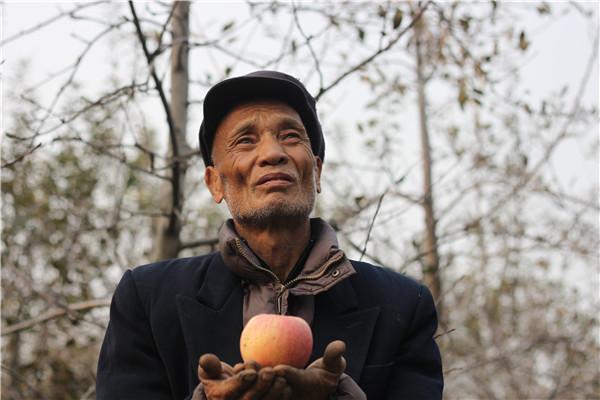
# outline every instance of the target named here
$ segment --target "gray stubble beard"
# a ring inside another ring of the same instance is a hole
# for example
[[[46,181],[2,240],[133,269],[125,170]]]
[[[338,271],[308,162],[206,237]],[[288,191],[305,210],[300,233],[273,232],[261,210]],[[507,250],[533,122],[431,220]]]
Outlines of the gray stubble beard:
[[[277,204],[252,210],[248,210],[245,212],[240,212],[233,216],[234,220],[243,225],[258,227],[264,227],[276,224],[283,224],[298,220],[308,219],[313,208],[314,202],[307,202],[297,203],[282,203],[278,202]]]
[[[316,196],[316,189],[314,185],[309,192],[304,194],[300,200],[297,196],[293,201],[278,201],[274,204],[269,204],[260,208],[248,209],[235,203],[231,204],[228,201],[228,207],[235,222],[245,226],[259,228],[282,224],[289,224],[295,221],[301,221],[309,218],[315,204]],[[228,188],[226,183],[225,188],[225,198],[231,198],[228,194]]]

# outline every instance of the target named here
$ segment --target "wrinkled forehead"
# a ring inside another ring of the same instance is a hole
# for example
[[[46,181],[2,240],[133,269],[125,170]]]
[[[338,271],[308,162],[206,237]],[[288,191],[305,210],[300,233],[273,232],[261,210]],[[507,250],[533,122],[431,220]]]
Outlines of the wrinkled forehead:
[[[257,99],[246,100],[239,103],[232,107],[225,115],[222,119],[225,119],[233,113],[246,112],[252,113],[253,112],[257,113],[262,112],[270,112],[287,113],[295,117],[301,121],[299,113],[289,104],[280,100],[265,98],[255,98]]]
[[[299,114],[296,110],[286,103],[278,100],[257,98],[257,99],[248,100],[240,103],[230,109],[221,120],[218,125],[216,131],[216,136],[226,128],[231,128],[237,124],[248,123],[252,123],[256,124],[260,121],[267,117],[277,117],[277,119],[291,122],[293,121],[305,129],[304,124]]]

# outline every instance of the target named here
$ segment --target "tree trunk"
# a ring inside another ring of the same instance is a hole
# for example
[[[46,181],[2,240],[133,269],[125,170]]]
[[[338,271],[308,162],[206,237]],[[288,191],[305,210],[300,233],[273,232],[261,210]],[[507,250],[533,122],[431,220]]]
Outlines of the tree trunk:
[[[441,283],[439,267],[439,257],[437,245],[436,224],[434,209],[434,202],[432,182],[432,171],[433,163],[431,157],[431,152],[427,122],[425,86],[426,83],[423,74],[423,61],[421,37],[421,28],[423,21],[418,21],[415,27],[416,69],[421,145],[421,151],[423,178],[423,197],[422,206],[424,211],[425,221],[425,234],[422,243],[421,251],[423,255],[422,261],[423,277],[425,283],[431,291],[434,298],[436,300],[439,320],[443,322],[443,308],[441,294]]]
[[[13,373],[18,373],[20,368],[20,353],[21,337],[20,333],[16,333],[11,335],[6,339],[8,343],[5,352],[3,351],[4,362]],[[21,388],[21,384],[12,374],[2,370],[2,390],[6,391],[8,397],[18,398],[23,395]]]
[[[173,122],[174,140],[170,140],[170,150],[172,166],[171,171],[171,182],[165,186],[162,192],[161,206],[168,216],[159,218],[155,222],[155,242],[153,254],[153,259],[163,259],[177,257],[181,244],[180,235],[182,224],[181,220],[185,193],[185,176],[187,167],[185,157],[191,151],[186,141],[188,94],[189,79],[188,74],[189,32],[189,15],[190,3],[186,1],[176,1],[173,5],[173,9],[171,25],[172,31],[171,70],[171,93],[170,110]]]

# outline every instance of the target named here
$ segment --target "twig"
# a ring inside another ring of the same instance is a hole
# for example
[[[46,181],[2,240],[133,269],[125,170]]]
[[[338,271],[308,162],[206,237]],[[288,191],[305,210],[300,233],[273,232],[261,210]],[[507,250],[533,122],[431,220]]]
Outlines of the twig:
[[[292,0],[292,9],[295,23],[298,29],[305,40],[310,52],[314,62],[316,70],[319,76],[319,92],[323,91],[324,84],[324,80],[323,76],[318,59],[314,50],[311,44],[312,37],[308,37],[303,30],[299,20],[297,12],[297,7]]]
[[[457,330],[454,328],[452,328],[445,331],[435,335],[434,336],[433,338],[436,339],[440,337],[444,336],[453,332]]]
[[[89,7],[104,3],[107,1],[97,1],[95,2],[81,4],[69,11],[65,11],[61,12],[53,17],[41,22],[34,26],[23,30],[1,41],[0,40],[0,45],[4,45],[21,37],[27,35],[36,31],[66,16],[74,17],[74,15],[76,12]]]
[[[60,308],[56,307],[49,310],[34,318],[14,324],[2,329],[1,337],[28,329],[36,325],[68,314],[72,312],[85,311],[96,308],[101,307],[109,306],[111,301],[110,297],[103,299],[97,299],[73,303],[72,303]]]
[[[483,215],[472,222],[479,223],[485,219],[489,219],[534,178],[545,163],[548,162],[553,152],[561,141],[567,137],[569,128],[580,109],[580,103],[584,93],[588,86],[588,81],[590,77],[598,55],[599,32],[597,33],[592,46],[592,52],[588,61],[585,71],[574,100],[573,107],[568,115],[568,117],[561,129],[559,134],[553,139],[535,165],[531,168],[511,190],[499,199],[490,207],[490,211],[487,215]]]
[[[95,393],[96,382],[93,382],[83,394],[80,399],[81,400],[87,400],[91,398],[91,395]]]
[[[353,250],[361,251],[361,250],[360,246],[353,242],[345,233],[341,232],[340,232],[345,238],[346,242],[347,241],[351,248],[355,249]],[[379,266],[383,266],[386,264],[381,259],[374,255],[365,252],[365,255],[369,258],[376,264],[381,265]]]
[[[51,142],[79,142],[89,147],[98,153],[104,155],[117,161],[127,166],[131,169],[148,175],[155,178],[168,181],[170,180],[170,177],[159,174],[156,169],[147,170],[143,168],[129,162],[125,156],[120,156],[111,152],[107,150],[107,146],[97,144],[91,141],[86,140],[78,136],[76,137],[62,137],[56,138]]]
[[[110,25],[90,40],[82,52],[77,58],[73,64],[71,74],[59,89],[51,103],[45,116],[41,120],[37,128],[34,133],[33,137],[37,137],[40,133],[46,122],[51,115],[59,100],[69,85],[71,85],[79,68],[83,59],[98,40],[116,28],[120,27],[123,23],[123,22]]]
[[[175,127],[169,104],[164,91],[162,83],[156,72],[154,65],[154,60],[152,55],[149,51],[147,46],[145,37],[142,31],[138,17],[135,8],[134,3],[130,0],[128,2],[132,15],[138,38],[142,46],[142,48],[162,104],[165,112],[169,130],[169,134],[172,150],[172,154],[175,160],[172,167],[172,174],[171,178],[172,190],[172,207],[169,222],[169,229],[174,231],[178,218],[177,212],[180,208],[179,186],[181,169],[180,161],[178,161],[179,153],[178,139],[176,134]]]
[[[376,209],[370,224],[362,251],[360,256],[359,261],[362,261],[364,255],[370,238],[371,232],[375,222],[375,220],[378,214],[383,200],[385,195],[388,194],[386,190],[379,198]]]
[[[1,365],[0,363],[1,368],[8,373],[14,378],[18,381],[23,384],[33,393],[34,393],[39,399],[44,400],[48,399],[25,378],[21,376],[18,372],[9,367],[3,363]]]
[[[401,30],[396,37],[389,42],[385,47],[378,50],[373,54],[345,72],[336,79],[329,85],[319,91],[315,98],[318,101],[321,96],[339,83],[351,74],[360,69],[372,61],[381,54],[387,51],[395,45],[402,37],[405,33],[409,31],[420,18],[431,2],[429,1],[421,7],[408,26]]]
[[[204,246],[213,246],[219,242],[218,238],[208,238],[210,239],[205,239],[184,243],[180,244],[179,249],[182,250],[184,249],[197,247]]]
[[[167,18],[162,26],[162,28],[157,41],[158,44],[156,49],[155,52],[154,56],[156,56],[161,53],[162,53],[163,49],[162,48],[162,42],[164,34],[167,31],[168,25],[172,18],[174,13],[175,7],[171,7]]]
[[[133,83],[132,84],[117,88],[111,92],[105,94],[94,101],[84,99],[88,104],[64,117],[59,117],[53,114],[53,108],[45,108],[39,105],[34,101],[22,96],[23,99],[35,105],[39,108],[45,111],[50,115],[60,120],[60,122],[43,131],[39,131],[30,136],[20,136],[22,137],[13,136],[12,138],[16,140],[30,140],[40,135],[46,135],[74,121],[88,111],[98,106],[104,106],[120,99],[123,95],[131,97],[135,89],[143,89],[146,85],[146,83],[137,84]]]
[[[19,155],[16,158],[11,161],[5,163],[0,167],[4,168],[9,167],[20,161],[26,157],[27,156],[31,154],[36,150],[42,146],[42,143],[38,143],[38,144]]]

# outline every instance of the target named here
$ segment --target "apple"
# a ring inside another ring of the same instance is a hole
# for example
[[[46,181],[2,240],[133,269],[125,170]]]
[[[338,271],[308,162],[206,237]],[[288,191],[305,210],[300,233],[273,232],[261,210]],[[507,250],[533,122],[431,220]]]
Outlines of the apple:
[[[299,368],[305,367],[311,355],[313,343],[312,332],[306,321],[299,317],[273,314],[258,314],[250,319],[242,331],[240,339],[240,349],[242,357],[245,362],[256,361],[262,366],[273,366],[283,364]]]

